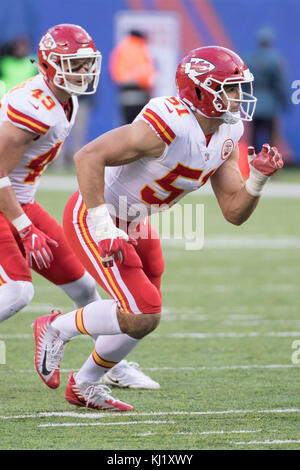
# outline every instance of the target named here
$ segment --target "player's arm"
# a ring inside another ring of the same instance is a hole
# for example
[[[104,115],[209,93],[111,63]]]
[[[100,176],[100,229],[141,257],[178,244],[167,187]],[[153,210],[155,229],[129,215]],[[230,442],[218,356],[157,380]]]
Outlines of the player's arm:
[[[26,258],[30,266],[33,266],[33,261],[35,261],[36,266],[40,269],[49,267],[53,257],[52,253],[48,245],[57,247],[57,243],[35,227],[24,212],[21,205],[18,201],[15,193],[12,187],[8,176],[19,163],[23,155],[32,141],[36,136],[36,134],[18,127],[9,122],[4,122],[0,129],[0,210],[15,227],[18,231],[25,250]]]
[[[23,155],[26,151],[32,140],[36,135],[33,133],[17,127],[9,122],[4,122],[0,129],[0,207],[0,211],[11,221],[22,215],[23,211],[9,182],[8,175],[19,163]]]
[[[128,235],[114,225],[105,202],[104,194],[105,180],[104,175],[106,166],[115,166],[124,165],[146,156],[156,158],[162,155],[166,147],[166,145],[144,121],[137,121],[129,125],[126,125],[111,131],[99,137],[84,147],[76,154],[74,158],[79,186],[80,191],[87,208],[90,217],[94,225],[94,231],[96,236],[96,240],[99,244],[99,252],[105,265],[111,266],[114,258],[122,251],[122,246],[123,240],[130,241]]]
[[[74,158],[78,181],[80,190],[86,205],[88,209],[99,205],[105,203],[104,194],[104,178],[105,166],[115,166],[124,165],[146,156],[155,158],[161,156],[165,149],[166,145],[146,123],[140,120],[128,125],[123,126],[108,132],[99,137],[85,146],[76,154]]]
[[[271,175],[283,166],[283,162],[281,156],[275,147],[271,148],[266,143],[259,154],[255,155],[253,147],[249,147],[248,153],[251,160],[250,165],[250,176],[245,185],[239,170],[238,161],[239,154],[237,147],[231,154],[227,161],[223,164],[211,178],[212,186],[225,219],[235,225],[240,225],[248,219],[254,210],[258,203],[263,187]]]

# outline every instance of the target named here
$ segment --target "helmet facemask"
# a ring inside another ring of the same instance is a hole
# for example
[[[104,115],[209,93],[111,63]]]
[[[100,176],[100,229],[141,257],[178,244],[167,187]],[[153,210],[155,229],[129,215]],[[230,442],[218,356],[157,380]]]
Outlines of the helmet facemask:
[[[227,78],[223,81],[220,81],[214,78],[207,78],[203,83],[199,84],[201,90],[202,88],[211,95],[210,100],[213,106],[216,111],[216,115],[206,116],[207,117],[220,119],[229,124],[234,124],[240,120],[247,121],[251,121],[255,110],[257,99],[253,94],[253,76],[247,69],[244,73],[245,75],[248,71],[248,78],[234,77]],[[228,95],[226,89],[230,85],[238,85],[239,97],[237,98],[233,98]],[[239,105],[236,111],[231,111],[233,103],[238,103]],[[199,114],[204,114],[198,109]],[[224,96],[226,101],[224,103]]]
[[[95,93],[98,85],[101,68],[101,61],[102,57],[99,51],[94,51],[90,48],[83,48],[72,54],[59,54],[55,52],[51,52],[48,57],[48,61],[56,71],[53,81],[55,86],[66,91],[70,94],[77,95],[87,95]],[[86,72],[81,72],[82,68],[86,69]],[[78,65],[76,65],[76,61],[79,61]]]

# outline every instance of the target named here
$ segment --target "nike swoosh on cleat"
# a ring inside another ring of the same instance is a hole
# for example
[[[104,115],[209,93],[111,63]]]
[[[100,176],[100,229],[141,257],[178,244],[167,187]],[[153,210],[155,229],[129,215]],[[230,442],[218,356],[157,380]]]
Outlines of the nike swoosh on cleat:
[[[46,368],[46,361],[47,355],[47,351],[45,351],[45,352],[42,365],[42,374],[46,376],[50,374],[52,372],[47,370],[49,369]]]
[[[109,377],[109,379],[110,381],[115,383],[118,384],[119,382],[119,380],[111,377]]]

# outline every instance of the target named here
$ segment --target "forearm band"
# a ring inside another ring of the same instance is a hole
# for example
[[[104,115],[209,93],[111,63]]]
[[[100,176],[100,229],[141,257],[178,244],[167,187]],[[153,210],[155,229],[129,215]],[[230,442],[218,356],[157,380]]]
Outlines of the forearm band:
[[[11,222],[15,227],[18,231],[20,231],[27,227],[32,223],[25,213],[20,216],[11,221]]]
[[[11,186],[11,184],[10,180],[8,176],[0,178],[0,189],[5,188],[3,187]]]
[[[250,166],[250,176],[246,182],[245,187],[248,193],[253,196],[260,196],[262,192],[264,186],[268,180],[269,178],[254,168]]]

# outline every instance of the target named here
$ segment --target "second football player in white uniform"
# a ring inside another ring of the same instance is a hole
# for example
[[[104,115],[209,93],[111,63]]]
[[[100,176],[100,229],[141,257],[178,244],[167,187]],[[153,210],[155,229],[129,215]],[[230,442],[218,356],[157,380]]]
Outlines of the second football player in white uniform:
[[[87,145],[76,154],[75,159],[80,191],[74,194],[65,208],[64,227],[73,248],[82,262],[97,281],[111,296],[112,300],[100,300],[65,315],[39,317],[36,321],[36,369],[44,381],[42,367],[48,343],[56,339],[64,343],[60,349],[62,354],[66,341],[79,334],[95,334],[108,335],[110,341],[97,340],[93,352],[77,374],[71,374],[65,396],[69,403],[100,409],[133,410],[131,406],[118,401],[107,400],[99,382],[106,372],[125,357],[142,338],[156,328],[160,320],[161,304],[161,280],[164,264],[159,238],[146,219],[130,224],[137,215],[137,204],[143,217],[155,210],[164,210],[175,203],[186,194],[203,186],[209,178],[224,217],[231,223],[239,225],[248,219],[257,205],[264,184],[283,164],[281,156],[276,149],[266,144],[257,156],[250,147],[251,162],[249,179],[244,183],[238,168],[238,142],[243,133],[243,120],[251,121],[257,100],[252,93],[253,76],[240,57],[228,49],[213,46],[192,50],[179,64],[176,76],[179,97],[162,97],[151,100],[132,124],[110,131]],[[53,358],[51,373],[54,381],[59,374],[59,362]],[[119,348],[120,333],[132,339]],[[104,377],[106,384],[113,375],[113,371]]]
[[[39,74],[7,92],[1,101],[0,118],[0,220],[1,227],[0,298],[0,322],[10,317],[27,305],[32,299],[34,291],[31,275],[31,268],[64,290],[78,306],[98,298],[94,283],[77,259],[67,243],[62,228],[34,199],[42,175],[47,167],[57,156],[74,123],[78,106],[77,94],[85,94],[90,83],[90,92],[95,93],[99,78],[101,56],[87,32],[77,25],[57,25],[49,30],[41,39],[38,49],[39,63]],[[70,59],[60,63],[58,54],[64,51],[69,52]],[[48,63],[45,59],[51,53],[52,63]]]

